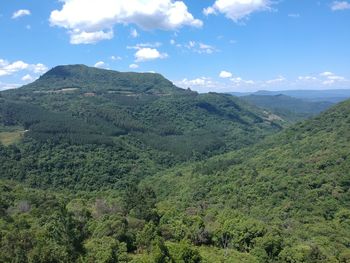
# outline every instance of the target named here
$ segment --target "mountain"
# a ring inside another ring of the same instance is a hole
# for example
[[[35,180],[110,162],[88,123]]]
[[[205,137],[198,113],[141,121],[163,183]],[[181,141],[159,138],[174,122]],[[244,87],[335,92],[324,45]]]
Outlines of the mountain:
[[[186,229],[186,221],[193,216],[199,217],[214,244],[219,247],[249,253],[253,262],[275,262],[347,262],[349,258],[350,222],[349,188],[350,184],[350,132],[350,99],[307,121],[299,123],[255,145],[201,162],[170,170],[148,180],[145,184],[150,185],[155,189],[159,202],[158,207],[162,216],[168,219],[161,220],[161,229],[178,229],[179,220]],[[175,219],[169,215],[174,215]]]
[[[82,67],[89,76],[90,69],[83,66],[64,66],[64,81],[54,68],[37,81],[20,89],[0,93],[0,192],[0,262],[126,262],[137,263],[170,262],[174,263],[195,262],[299,263],[330,262],[349,263],[350,255],[350,176],[350,100],[334,106],[317,116],[282,130],[267,113],[233,96],[212,93],[200,95],[196,93],[179,89],[163,80],[161,85],[146,89],[142,88],[144,75],[135,75],[142,83],[135,89],[128,83],[127,94],[109,84],[98,90],[104,78],[100,76],[99,85],[90,82],[72,72]],[[120,79],[130,83],[129,74],[117,73]],[[115,73],[91,68],[98,75]],[[163,79],[158,75],[154,79]]]
[[[185,92],[184,90],[176,88],[171,82],[159,74],[153,73],[135,73],[131,72],[125,73],[110,70],[106,70],[92,67],[88,67],[84,65],[68,65],[64,66],[58,66],[52,69],[42,76],[36,81],[24,87],[26,91],[31,90],[38,93],[53,92],[73,92],[78,93],[91,92],[95,92],[99,93],[106,92],[109,94],[125,94],[131,96],[138,93],[164,95],[162,96]]]
[[[244,93],[236,92],[229,93],[229,94],[240,97],[250,95],[256,95],[273,96],[282,94],[288,96],[305,100],[317,102],[328,102],[337,103],[345,100],[350,98],[350,90],[346,89],[337,89],[335,90],[294,90],[272,91],[267,91],[263,90],[255,92],[248,92]]]
[[[275,114],[280,117],[284,120],[288,122],[294,122],[309,118],[316,115],[325,110],[329,108],[334,104],[330,102],[313,102],[300,99],[280,94],[271,96],[267,95],[252,95],[239,97],[243,100],[256,106],[267,110]]]
[[[83,190],[91,190],[113,188],[125,188],[127,184],[182,162],[207,158],[213,155],[248,146],[270,134],[278,131],[282,128],[270,118],[268,114],[232,96],[212,93],[200,95],[194,92],[178,88],[159,74],[145,73],[124,73],[87,67],[82,65],[55,67],[33,83],[21,88],[0,93],[0,136],[6,144],[17,143],[3,150],[9,153],[2,155],[0,169],[2,178],[15,179],[26,182],[35,187],[69,188]],[[17,160],[12,158],[13,151],[18,152]],[[23,139],[18,142],[22,135]]]

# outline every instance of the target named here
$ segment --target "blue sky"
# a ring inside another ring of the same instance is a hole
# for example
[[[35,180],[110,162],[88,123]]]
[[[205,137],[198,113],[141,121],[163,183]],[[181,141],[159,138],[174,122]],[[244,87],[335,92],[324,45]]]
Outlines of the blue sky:
[[[263,89],[273,90],[296,89],[327,89],[350,88],[350,1],[283,0],[279,1],[267,0],[188,0],[181,1],[163,0],[46,0],[1,0],[0,8],[0,89],[14,88],[33,81],[47,70],[57,65],[66,64],[82,64],[122,71],[159,72],[179,86],[204,92],[251,91]]]

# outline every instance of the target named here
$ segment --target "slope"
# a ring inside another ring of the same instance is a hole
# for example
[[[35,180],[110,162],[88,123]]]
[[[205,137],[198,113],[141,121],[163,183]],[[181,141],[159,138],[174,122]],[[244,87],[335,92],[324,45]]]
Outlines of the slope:
[[[0,93],[0,123],[7,129],[19,127],[26,131],[21,143],[2,149],[7,153],[1,156],[1,174],[3,178],[24,181],[35,187],[47,187],[81,189],[125,188],[125,185],[179,163],[192,160],[198,160],[231,150],[241,148],[256,142],[268,135],[281,129],[279,125],[268,119],[265,113],[231,96],[211,93],[202,95],[175,87],[172,83],[158,74],[123,73],[77,65],[71,66],[59,66],[51,70],[33,83],[18,89]],[[12,159],[15,152],[16,160]]]
[[[298,124],[251,147],[238,151],[215,157],[209,160],[171,170],[151,179],[144,184],[153,186],[161,202],[157,205],[162,217],[160,228],[178,230],[182,227],[186,229],[186,221],[194,215],[200,218],[213,243],[222,248],[231,248],[254,255],[262,262],[345,262],[349,259],[350,221],[349,189],[350,185],[350,132],[350,101],[346,101],[334,107],[317,117]]]

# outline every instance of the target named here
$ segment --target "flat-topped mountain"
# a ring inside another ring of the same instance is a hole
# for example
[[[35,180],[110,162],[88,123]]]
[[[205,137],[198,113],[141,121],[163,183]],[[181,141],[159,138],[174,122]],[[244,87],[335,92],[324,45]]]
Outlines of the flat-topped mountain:
[[[184,92],[184,90],[177,87],[171,82],[163,77],[162,75],[154,73],[144,73],[122,72],[85,66],[86,65],[68,65],[64,66],[57,66],[50,70],[34,82],[24,87],[26,89],[45,92],[54,91],[63,91],[98,92],[123,93],[127,94],[140,93],[166,95],[175,94]]]
[[[50,152],[59,155],[61,166],[52,166],[45,173],[37,166],[25,167],[22,179],[41,185],[60,187],[98,188],[102,186],[108,188],[118,187],[125,181],[146,176],[156,171],[184,161],[203,159],[218,154],[250,145],[270,134],[279,131],[282,127],[269,118],[269,114],[230,95],[218,94],[200,94],[178,88],[159,74],[145,73],[124,73],[88,67],[81,65],[55,67],[34,82],[21,88],[0,93],[0,124],[7,143],[16,142],[22,154],[19,162],[41,164],[40,157]],[[8,167],[2,174],[8,178],[14,177],[12,168]],[[95,162],[97,157],[106,169],[99,169],[101,166],[90,166]],[[39,178],[52,178],[48,181],[33,179],[34,174]],[[78,158],[77,151],[83,153],[84,158]],[[30,145],[37,145],[38,149],[34,152]],[[18,138],[22,133],[24,138],[18,142]],[[36,160],[28,162],[28,158]]]

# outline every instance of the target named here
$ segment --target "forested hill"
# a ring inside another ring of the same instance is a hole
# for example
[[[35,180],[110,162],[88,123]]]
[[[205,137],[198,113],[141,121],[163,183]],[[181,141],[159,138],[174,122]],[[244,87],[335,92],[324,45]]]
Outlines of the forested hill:
[[[313,102],[280,94],[276,95],[252,95],[239,97],[242,99],[256,106],[267,110],[275,114],[280,117],[285,121],[291,123],[298,121],[304,120],[320,113],[331,107],[335,103],[324,101],[317,101]]]
[[[232,96],[212,93],[202,95],[178,88],[158,74],[123,73],[77,65],[72,66],[59,66],[49,71],[33,83],[21,88],[0,93],[0,140],[9,147],[0,146],[5,153],[1,155],[0,172],[2,178],[14,179],[26,182],[33,186],[80,189],[123,188],[126,184],[155,173],[160,170],[182,162],[205,159],[213,155],[248,146],[281,129],[279,125],[272,120],[268,114]]]
[[[171,215],[180,209],[183,213],[177,213],[177,219],[169,218],[166,224],[170,228],[175,227],[177,220],[185,222],[189,212],[200,217],[205,227],[212,235],[212,240],[217,246],[247,252],[256,257],[257,262],[348,262],[350,253],[349,247],[350,233],[350,131],[350,101],[345,101],[313,119],[298,124],[252,147],[220,156],[165,173],[153,178],[149,184],[153,186],[161,202],[157,205],[164,216]]]
[[[47,92],[70,92],[98,92],[96,93],[107,92],[110,94],[118,93],[131,95],[139,93],[165,95],[180,94],[185,92],[184,90],[176,87],[168,80],[159,74],[153,73],[145,73],[123,72],[96,68],[83,65],[68,65],[66,66],[58,66],[50,70],[34,82],[24,87],[25,90],[32,90],[38,93]]]
[[[140,184],[130,184],[125,188],[117,187],[114,181],[117,169],[127,169],[128,163],[114,163],[115,158],[121,161],[126,153],[129,160],[136,160],[132,149],[127,153],[112,147],[91,145],[39,143],[33,139],[27,137],[19,144],[6,147],[0,146],[1,176],[10,175],[13,181],[0,180],[0,262],[113,262],[148,263],[161,262],[182,263],[186,262],[201,263],[223,262],[228,263],[347,263],[350,258],[350,175],[350,101],[346,101],[310,120],[297,124],[254,145],[200,162],[195,162],[164,170],[152,177],[141,177]],[[71,191],[72,185],[87,189],[108,185],[115,189],[106,191]],[[28,183],[39,187],[56,186],[55,190],[28,189]],[[133,162],[134,167],[146,169],[151,163]],[[120,156],[112,155],[119,151]],[[20,184],[16,180],[27,184]]]

